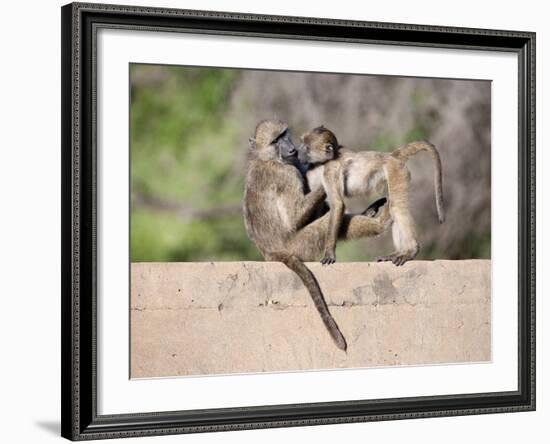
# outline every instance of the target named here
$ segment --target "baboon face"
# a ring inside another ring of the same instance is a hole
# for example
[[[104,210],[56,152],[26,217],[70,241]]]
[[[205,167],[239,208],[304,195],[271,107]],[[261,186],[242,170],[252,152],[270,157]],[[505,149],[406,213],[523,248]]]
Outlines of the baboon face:
[[[301,139],[301,144],[298,150],[298,157],[300,162],[306,164],[322,164],[335,158],[339,147],[338,142],[334,134],[326,128],[321,126],[314,129],[310,132],[303,135]]]
[[[277,152],[280,160],[286,163],[292,163],[296,160],[298,152],[291,138],[290,131],[287,127],[284,132],[278,135],[272,142],[276,147]]]
[[[288,126],[285,122],[278,120],[264,120],[258,124],[255,134],[255,138],[250,140],[251,146],[256,152],[259,157],[264,160],[277,160],[286,163],[294,163],[297,157],[298,152],[292,140],[290,130]]]

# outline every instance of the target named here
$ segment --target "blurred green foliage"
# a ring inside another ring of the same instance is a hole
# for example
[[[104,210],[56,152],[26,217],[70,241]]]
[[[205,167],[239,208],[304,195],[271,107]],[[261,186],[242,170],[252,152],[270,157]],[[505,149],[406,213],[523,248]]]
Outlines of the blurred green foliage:
[[[427,138],[427,131],[423,126],[418,123],[402,135],[397,135],[384,132],[379,133],[375,139],[372,145],[369,149],[374,149],[385,152],[391,152],[396,148],[412,140],[419,140]]]
[[[240,205],[243,186],[242,174],[232,174],[234,163],[243,162],[243,145],[238,139],[231,119],[221,119],[227,107],[229,94],[237,74],[236,70],[173,67],[132,64],[131,69],[131,176],[132,195],[131,218],[131,261],[187,261],[260,259],[260,255],[246,236],[241,214],[233,214],[214,220],[195,220],[183,217],[177,210],[166,211],[164,202],[175,203],[191,210],[206,209],[229,204]],[[144,199],[150,205],[139,205]]]

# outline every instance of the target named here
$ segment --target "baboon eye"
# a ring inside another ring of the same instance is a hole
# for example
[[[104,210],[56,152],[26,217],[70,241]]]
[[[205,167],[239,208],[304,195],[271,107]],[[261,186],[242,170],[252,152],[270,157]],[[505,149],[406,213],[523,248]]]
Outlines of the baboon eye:
[[[286,129],[281,133],[274,139],[273,138],[272,144],[273,144],[277,143],[280,139],[286,136],[288,129]]]

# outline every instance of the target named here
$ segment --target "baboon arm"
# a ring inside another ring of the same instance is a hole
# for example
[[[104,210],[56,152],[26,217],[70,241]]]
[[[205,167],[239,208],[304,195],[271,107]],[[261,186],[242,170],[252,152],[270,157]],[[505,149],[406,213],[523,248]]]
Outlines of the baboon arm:
[[[324,255],[322,262],[324,264],[330,264],[336,261],[335,253],[337,240],[345,213],[345,206],[343,198],[343,187],[341,169],[337,163],[331,163],[325,167],[323,180],[324,186],[327,192],[330,208],[330,215],[328,231],[326,239]]]
[[[323,263],[328,264],[335,262],[336,259],[335,254],[337,240],[342,224],[345,212],[345,206],[342,200],[336,199],[330,202],[330,215],[328,231],[324,252],[324,257],[322,261]]]
[[[293,227],[296,230],[303,228],[310,220],[314,212],[318,207],[326,198],[326,193],[322,186],[303,196],[303,199],[299,199],[295,208],[295,217]]]

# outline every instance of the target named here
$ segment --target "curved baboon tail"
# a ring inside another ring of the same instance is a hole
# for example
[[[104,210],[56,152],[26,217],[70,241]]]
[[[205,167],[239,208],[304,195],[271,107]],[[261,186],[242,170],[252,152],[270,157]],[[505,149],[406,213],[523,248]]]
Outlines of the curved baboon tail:
[[[346,351],[347,347],[346,341],[337,324],[330,313],[327,305],[319,285],[313,273],[306,267],[304,263],[294,256],[290,256],[282,254],[272,257],[282,262],[290,269],[296,273],[307,289],[317,309],[326,328],[339,349]]]
[[[415,141],[405,145],[392,152],[391,155],[405,162],[411,157],[421,151],[425,151],[430,154],[434,162],[434,183],[436,204],[439,222],[443,223],[445,219],[445,214],[443,202],[442,181],[442,165],[439,153],[433,144],[427,141]]]

